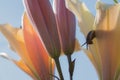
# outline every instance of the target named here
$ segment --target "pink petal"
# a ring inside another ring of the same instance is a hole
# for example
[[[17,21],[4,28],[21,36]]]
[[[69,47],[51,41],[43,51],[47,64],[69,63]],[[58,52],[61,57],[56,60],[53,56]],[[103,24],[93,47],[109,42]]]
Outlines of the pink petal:
[[[24,0],[27,12],[33,25],[34,25],[34,27],[38,32],[38,34],[42,39],[49,53],[53,56],[54,54],[57,55],[55,54],[56,52],[58,56],[59,54],[61,49],[60,48],[60,43],[58,34],[57,27],[54,14],[53,13],[52,8],[50,4],[49,0]]]
[[[76,27],[75,23],[76,25],[75,21],[75,17],[65,6],[65,1],[63,0],[54,0],[55,12],[57,23],[58,29],[60,34],[62,47],[63,47],[63,51],[66,53],[72,53],[74,49],[75,45],[75,31]]]

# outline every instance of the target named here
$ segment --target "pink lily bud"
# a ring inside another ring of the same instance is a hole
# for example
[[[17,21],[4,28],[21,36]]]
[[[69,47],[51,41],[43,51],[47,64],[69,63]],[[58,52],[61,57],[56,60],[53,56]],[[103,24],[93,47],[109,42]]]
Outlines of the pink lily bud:
[[[61,41],[62,48],[65,54],[72,54],[74,50],[75,44],[75,34],[76,28],[75,17],[65,6],[65,0],[54,0],[54,10],[56,18],[58,29]]]
[[[43,41],[47,50],[52,57],[56,57],[57,55],[57,58],[60,54],[61,49],[60,46],[60,42],[58,34],[57,26],[54,14],[53,13],[52,7],[51,6],[49,0],[24,0],[25,5],[27,13],[28,14],[31,21],[39,36]]]

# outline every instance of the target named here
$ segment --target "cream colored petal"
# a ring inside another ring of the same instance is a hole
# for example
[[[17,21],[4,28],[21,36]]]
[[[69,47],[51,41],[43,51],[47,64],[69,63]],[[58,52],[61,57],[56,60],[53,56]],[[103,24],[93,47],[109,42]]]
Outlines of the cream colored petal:
[[[102,66],[101,62],[101,58],[100,53],[98,47],[97,41],[96,38],[93,40],[93,44],[89,45],[89,49],[92,54],[94,59],[96,63],[96,68],[98,72],[99,78],[101,79],[102,78],[102,74],[101,69],[102,69],[101,64]]]
[[[119,13],[119,8],[120,8],[119,4],[114,5],[106,4],[101,2],[97,2],[97,17],[96,22],[97,26],[102,26],[100,27],[96,27],[98,31],[99,30],[108,30],[106,31],[111,30],[116,27],[114,26],[116,25]],[[107,27],[106,24],[109,24]],[[108,17],[109,16],[111,17]]]
[[[95,22],[96,24],[100,22],[104,19],[105,15],[105,13],[106,9],[107,9],[111,6],[113,5],[111,4],[107,4],[100,1],[97,1],[96,6],[96,13],[97,11],[96,16],[96,21]]]
[[[101,63],[102,63],[101,60],[101,51],[100,53],[99,49],[98,45],[99,47],[98,40],[96,42],[96,38],[95,40],[94,38],[93,43],[92,45],[89,45],[90,49],[91,54],[92,52],[93,60],[92,61],[95,67],[98,72],[100,79],[103,77],[102,71],[102,67],[103,67]],[[105,14],[106,9],[107,9],[112,5],[101,3],[103,2],[98,2],[97,5],[97,10],[98,8],[97,13],[97,18],[95,22],[95,23],[100,25],[100,27],[98,28],[104,27],[104,29],[108,30],[107,26],[105,26],[107,27],[103,26],[103,23],[101,26],[101,22],[102,20],[104,24],[108,22],[107,21],[103,19],[106,17],[106,12]],[[117,15],[119,11],[119,9],[117,13],[115,10],[112,12],[110,12],[111,14],[112,15],[116,13]],[[113,26],[114,25],[116,24],[111,22],[110,24],[112,24],[109,26],[109,30],[111,26],[111,30]],[[113,16],[115,17],[113,18],[111,18],[112,21],[113,19],[115,20],[116,23],[116,19],[115,19],[114,18],[117,18],[116,17],[117,16]],[[87,54],[90,59],[92,58]],[[99,27],[97,26],[96,26],[97,28]]]
[[[76,38],[75,43],[75,50],[73,51],[78,51],[82,48],[81,47],[79,42]]]
[[[65,0],[66,2],[66,7],[75,14],[78,19],[78,22],[81,30],[84,34],[86,36],[87,35],[89,31],[93,29],[94,19],[94,17],[90,12],[84,3],[83,3],[78,0]]]
[[[96,26],[97,26],[96,28],[97,32],[96,30],[96,36],[99,50],[101,58],[102,64],[102,70],[103,80],[109,80],[114,78],[116,74],[117,76],[118,74],[116,73],[120,73],[119,72],[115,72],[119,69],[120,63],[120,48],[119,50],[120,46],[120,4],[115,4],[117,5],[110,6],[103,11],[102,8],[98,8],[100,12],[98,13],[100,13],[100,17],[103,17],[100,19],[99,20]]]
[[[99,72],[97,64],[94,57],[90,51],[85,49],[82,50],[85,52],[87,56],[90,60],[96,69],[96,70],[99,75]]]
[[[100,54],[98,50],[98,45],[96,39],[94,39],[93,42],[93,44],[89,45],[89,50],[83,49],[86,54],[93,64],[98,74],[100,80],[102,79],[102,74],[101,69],[102,71],[101,63],[101,59]]]

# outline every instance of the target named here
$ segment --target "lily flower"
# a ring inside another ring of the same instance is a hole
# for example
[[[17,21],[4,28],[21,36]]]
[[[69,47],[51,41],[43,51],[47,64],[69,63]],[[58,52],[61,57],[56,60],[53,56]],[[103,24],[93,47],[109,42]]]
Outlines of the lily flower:
[[[43,41],[48,52],[51,56],[53,58],[59,57],[61,52],[61,49],[59,36],[57,28],[57,26],[54,13],[53,14],[53,10],[49,0],[24,0],[25,5],[27,13],[28,14],[32,24],[34,25],[35,30],[36,30],[38,35]]]
[[[69,64],[73,66],[74,66],[74,60],[72,63],[71,59],[71,55],[73,52],[75,48],[78,50],[79,48],[78,43],[79,42],[75,41],[75,31],[76,27],[75,22],[75,18],[73,14],[67,9],[66,9],[65,5],[65,1],[63,0],[54,0],[54,13],[52,7],[49,0],[24,0],[25,5],[27,13],[28,14],[32,24],[34,25],[34,29],[37,31],[38,35],[43,41],[48,52],[51,56],[55,60],[56,64],[59,74],[61,80],[63,80],[63,77],[60,64],[59,61],[59,57],[62,52],[62,51],[66,54],[70,54],[69,58]],[[70,69],[72,75],[73,69]],[[76,42],[77,44],[74,43]],[[62,50],[61,48],[62,45]],[[75,46],[76,44],[76,47]]]
[[[26,14],[24,14],[23,19],[23,29],[21,28],[15,28],[8,24],[0,25],[0,32],[2,32],[2,33],[7,39],[12,49],[13,50],[20,56],[21,60],[17,61],[10,57],[6,54],[0,54],[0,56],[1,56],[7,59],[12,61],[13,62],[20,68],[27,73],[35,80],[50,80],[50,76],[52,76],[49,74],[52,74],[52,70],[54,69],[54,62],[53,64],[52,60],[50,64],[50,59],[51,59],[48,54],[48,53],[44,47],[43,42],[42,44],[42,40],[40,40],[37,34],[33,28],[33,27],[30,22]],[[53,65],[51,68],[50,65]]]
[[[95,30],[96,37],[97,38],[93,39],[93,44],[89,45],[89,50],[84,50],[91,61],[95,67],[98,73],[100,80],[119,80],[120,74],[120,41],[119,42],[120,36],[120,4],[115,4],[111,5],[103,3],[99,1],[98,1],[96,6],[97,8],[96,18],[92,17],[93,15],[90,13],[85,5],[82,5],[83,3],[77,0],[71,1],[73,0],[66,0],[66,4],[67,8],[69,8],[77,17],[80,24],[80,28],[81,28],[85,36],[86,36],[89,31],[94,30]],[[89,23],[88,20],[91,19],[91,20]],[[86,19],[84,18],[85,16],[86,18]],[[84,13],[86,14],[81,14]],[[82,25],[84,24],[85,26]],[[89,26],[90,24],[91,26]],[[80,11],[81,10],[83,11]],[[93,23],[94,22],[96,23]],[[92,22],[92,25],[91,24]]]

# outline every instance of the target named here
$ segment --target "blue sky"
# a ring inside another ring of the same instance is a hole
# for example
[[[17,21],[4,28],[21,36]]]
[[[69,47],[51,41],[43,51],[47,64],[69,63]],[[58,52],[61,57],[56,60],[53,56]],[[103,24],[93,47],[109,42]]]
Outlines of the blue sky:
[[[24,11],[24,7],[22,1],[23,0],[0,0],[0,24],[9,23],[14,26],[17,27],[19,27],[21,24],[21,17]],[[98,80],[98,78],[94,68],[89,60],[86,56],[82,51],[78,51],[80,52],[75,53],[74,52],[73,59],[76,58],[76,63],[74,75],[74,80]],[[32,79],[17,67],[12,63],[2,58],[0,58],[0,80],[32,80]],[[19,58],[16,53],[15,53],[9,49],[8,43],[6,39],[0,34],[0,52],[5,52],[9,54],[10,56],[16,59],[20,59]],[[84,1],[87,5],[93,14],[95,14],[95,1],[97,0],[82,0],[80,1]],[[66,57],[62,57],[60,58],[64,73],[65,78],[66,76],[65,80],[66,80],[70,79],[67,77],[69,77],[67,73],[66,74],[67,67],[66,69],[67,63],[67,62],[65,58]],[[80,43],[84,43],[85,41],[84,37],[82,36],[84,35],[78,34],[77,35],[78,39],[79,37]],[[113,1],[111,0],[107,0],[104,2],[113,3]],[[77,28],[78,33],[79,33],[79,29]]]

